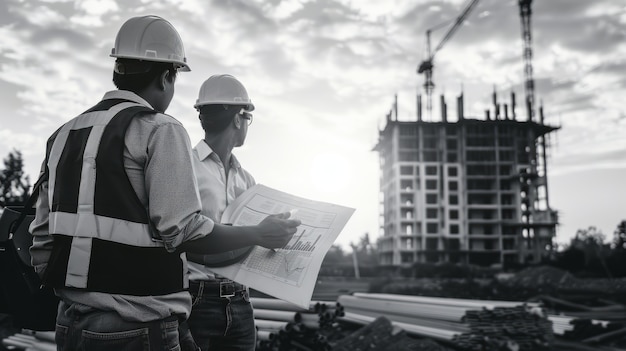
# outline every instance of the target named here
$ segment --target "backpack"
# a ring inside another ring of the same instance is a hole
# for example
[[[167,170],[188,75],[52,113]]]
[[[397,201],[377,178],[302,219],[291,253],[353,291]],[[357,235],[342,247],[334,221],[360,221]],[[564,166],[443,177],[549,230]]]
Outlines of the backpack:
[[[59,299],[50,287],[42,287],[40,278],[31,265],[31,260],[29,249],[32,244],[32,237],[29,231],[29,226],[35,216],[34,202],[38,196],[41,183],[48,178],[45,172],[35,184],[31,195],[22,207],[15,207],[9,206],[5,207],[0,218],[0,282],[0,312],[12,316],[14,327],[40,331],[50,331],[54,330]]]

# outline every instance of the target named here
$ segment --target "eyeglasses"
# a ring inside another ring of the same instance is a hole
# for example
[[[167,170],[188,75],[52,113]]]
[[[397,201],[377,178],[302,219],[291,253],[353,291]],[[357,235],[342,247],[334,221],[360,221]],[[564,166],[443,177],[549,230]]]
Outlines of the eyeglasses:
[[[248,112],[243,109],[241,109],[241,110],[238,114],[240,117],[247,120],[247,125],[249,126],[251,125],[253,120],[253,116],[252,113]]]

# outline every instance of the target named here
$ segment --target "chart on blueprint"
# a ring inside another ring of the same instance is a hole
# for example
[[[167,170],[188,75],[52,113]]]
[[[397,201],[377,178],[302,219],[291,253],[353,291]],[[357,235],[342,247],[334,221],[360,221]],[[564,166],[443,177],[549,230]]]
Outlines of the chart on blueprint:
[[[269,215],[284,212],[293,212],[292,217],[299,219],[302,223],[290,240],[284,247],[272,250],[256,246],[242,262],[231,266],[212,269],[217,273],[262,292],[306,308],[308,307],[323,258],[354,212],[353,208],[299,197],[258,184],[244,192],[224,212],[222,222],[237,225],[255,225]]]

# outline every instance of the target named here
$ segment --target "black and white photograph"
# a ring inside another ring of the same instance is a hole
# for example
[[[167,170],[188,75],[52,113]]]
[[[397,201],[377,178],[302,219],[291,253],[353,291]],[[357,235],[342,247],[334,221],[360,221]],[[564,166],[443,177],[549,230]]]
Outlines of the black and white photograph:
[[[626,351],[626,3],[622,0],[3,0],[0,5],[0,351],[180,350],[489,351],[581,350]]]

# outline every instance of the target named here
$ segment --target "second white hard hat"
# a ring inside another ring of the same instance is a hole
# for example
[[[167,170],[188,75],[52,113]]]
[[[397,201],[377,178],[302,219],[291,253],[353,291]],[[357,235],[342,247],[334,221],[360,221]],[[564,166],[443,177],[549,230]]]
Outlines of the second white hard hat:
[[[168,62],[173,64],[182,71],[190,71],[185,55],[183,42],[175,28],[167,21],[160,17],[151,15],[131,18],[124,23],[117,34],[114,47],[111,52],[110,57],[133,59],[157,62]]]
[[[253,111],[255,107],[248,95],[247,91],[241,82],[231,75],[227,74],[223,74],[219,75],[214,75],[208,78],[202,85],[200,89],[198,98],[194,106],[198,110],[200,106],[213,104],[236,105],[247,105],[246,110]]]

